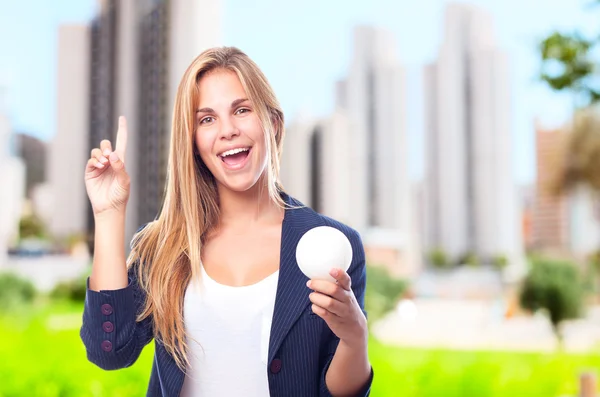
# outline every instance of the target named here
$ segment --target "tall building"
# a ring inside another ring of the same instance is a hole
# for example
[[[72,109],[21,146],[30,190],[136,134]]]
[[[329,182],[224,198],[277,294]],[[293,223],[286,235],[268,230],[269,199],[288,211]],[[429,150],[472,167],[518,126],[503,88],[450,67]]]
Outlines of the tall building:
[[[569,132],[567,128],[545,129],[537,123],[536,128],[536,167],[537,173],[532,228],[532,248],[542,251],[563,254],[573,254],[577,256],[586,256],[597,250],[600,245],[600,213],[595,195],[584,186],[579,186],[569,192],[558,192],[555,187],[564,164],[567,146],[569,141]]]
[[[522,245],[516,185],[513,179],[511,149],[509,75],[507,55],[495,46],[491,17],[473,5],[453,4],[446,8],[444,38],[437,61],[425,69],[427,136],[427,201],[425,242],[427,249],[441,249],[455,259],[472,252],[485,261],[501,255],[515,263],[521,261]]]
[[[47,144],[39,139],[27,134],[18,133],[16,136],[17,155],[24,161],[26,168],[26,193],[27,197],[31,197],[32,189],[37,185],[44,183],[46,180],[46,164]]]
[[[347,114],[350,126],[348,135],[351,145],[349,153],[353,192],[350,205],[352,216],[351,223],[358,229],[363,231],[373,227],[406,231],[410,229],[410,188],[408,168],[405,125],[406,116],[404,95],[405,87],[405,73],[396,58],[395,44],[392,34],[386,31],[367,26],[358,26],[354,32],[354,48],[349,73],[346,79],[338,83],[336,95],[338,108]]]
[[[300,119],[291,124],[286,130],[286,134],[284,150],[281,167],[281,179],[284,189],[302,202],[316,211],[348,224],[352,223],[351,199],[354,192],[350,170],[351,164],[349,153],[350,143],[348,139],[349,124],[346,116],[340,112],[335,112],[331,116],[317,120]]]
[[[188,65],[199,53],[208,48],[220,44],[220,1],[170,0],[105,0],[100,2],[100,12],[92,24],[91,114],[90,123],[90,147],[97,147],[102,139],[115,139],[118,115],[123,115],[127,117],[129,131],[126,167],[131,177],[131,192],[128,207],[125,239],[129,241],[139,226],[156,218],[163,199],[174,98],[179,81]],[[93,220],[90,215],[89,230],[93,231]]]
[[[6,264],[9,244],[18,238],[19,230],[19,222],[25,194],[25,167],[23,161],[14,155],[11,147],[12,131],[10,123],[2,103],[3,99],[0,94],[0,186],[5,187],[0,194],[0,268]]]
[[[60,238],[83,233],[86,227],[86,211],[88,204],[83,177],[86,164],[90,154],[86,132],[88,128],[89,102],[89,90],[88,86],[90,65],[89,52],[89,30],[87,26],[71,25],[59,26],[58,35],[57,100],[57,131],[50,145],[47,161],[48,179],[52,192],[53,212],[48,227],[53,235]]]
[[[568,250],[568,197],[564,194],[558,194],[555,190],[555,185],[564,155],[564,150],[568,135],[563,129],[545,129],[536,124],[536,182],[532,224],[532,247],[536,249],[548,249],[562,251]]]

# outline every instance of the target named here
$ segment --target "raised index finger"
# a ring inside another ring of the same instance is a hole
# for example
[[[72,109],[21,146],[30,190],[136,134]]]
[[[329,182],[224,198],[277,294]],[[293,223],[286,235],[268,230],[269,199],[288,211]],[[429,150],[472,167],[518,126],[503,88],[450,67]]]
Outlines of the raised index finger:
[[[117,135],[116,142],[115,151],[123,163],[125,163],[125,158],[127,142],[127,137],[128,133],[126,120],[124,116],[120,116],[119,118]]]

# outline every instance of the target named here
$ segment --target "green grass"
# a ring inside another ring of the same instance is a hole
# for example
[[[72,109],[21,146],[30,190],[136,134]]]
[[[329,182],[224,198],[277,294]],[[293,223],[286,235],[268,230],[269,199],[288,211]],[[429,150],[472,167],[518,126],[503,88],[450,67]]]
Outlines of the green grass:
[[[147,347],[138,361],[133,367],[118,371],[104,371],[87,361],[85,350],[79,336],[79,329],[81,322],[82,305],[64,304],[38,307],[24,314],[0,317],[0,397],[14,397],[18,396],[37,397],[63,397],[104,396],[125,397],[145,395],[151,367],[153,350],[152,344]]]
[[[600,356],[591,354],[583,355],[557,353],[553,354],[535,353],[470,351],[429,350],[391,347],[372,341],[370,345],[370,357],[376,373],[373,389],[373,396],[380,397],[468,397],[543,397],[578,396],[578,377],[582,370],[590,370],[600,375]]]
[[[383,345],[373,340],[370,345],[370,357],[376,373],[372,396],[377,397],[538,397],[577,396],[577,377],[582,369],[591,369],[600,375],[600,359],[597,355],[537,354],[501,352],[431,350],[398,348]],[[153,346],[149,345],[133,367],[117,371],[103,371],[87,361],[84,348],[78,334],[81,321],[81,305],[64,303],[48,305],[42,304],[18,314],[0,316],[0,397],[25,396],[29,397],[136,396],[145,395],[152,362]]]

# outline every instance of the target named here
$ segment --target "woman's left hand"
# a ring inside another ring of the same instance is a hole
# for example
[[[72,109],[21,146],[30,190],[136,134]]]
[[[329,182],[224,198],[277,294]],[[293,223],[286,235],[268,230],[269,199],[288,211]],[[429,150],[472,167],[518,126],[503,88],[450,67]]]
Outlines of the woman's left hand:
[[[367,320],[357,301],[355,296],[351,288],[351,278],[346,272],[337,268],[330,270],[331,275],[338,283],[322,280],[309,280],[306,285],[314,291],[309,296],[310,301],[313,303],[312,308],[313,312],[321,317],[327,324],[334,334],[347,344],[352,345],[359,343],[365,343],[367,339]]]

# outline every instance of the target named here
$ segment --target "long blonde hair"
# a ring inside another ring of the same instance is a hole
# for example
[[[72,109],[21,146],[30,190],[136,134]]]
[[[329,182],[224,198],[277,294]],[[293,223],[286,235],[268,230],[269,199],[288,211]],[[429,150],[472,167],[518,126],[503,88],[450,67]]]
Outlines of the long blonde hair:
[[[267,152],[266,180],[269,197],[280,206],[286,206],[280,195],[279,164],[284,134],[284,119],[282,110],[268,81],[258,67],[245,53],[234,47],[220,47],[206,50],[197,57],[185,71],[177,90],[173,114],[167,177],[164,203],[156,220],[150,223],[135,236],[128,260],[128,268],[139,262],[137,273],[140,287],[146,294],[146,299],[142,312],[138,314],[138,322],[152,315],[154,335],[174,358],[178,366],[184,371],[189,363],[183,315],[183,301],[186,288],[191,279],[199,277],[202,245],[207,234],[217,226],[219,217],[219,203],[215,179],[201,159],[194,145],[194,132],[196,128],[195,112],[199,105],[199,81],[205,74],[218,69],[232,71],[237,75],[262,124]]]

